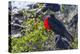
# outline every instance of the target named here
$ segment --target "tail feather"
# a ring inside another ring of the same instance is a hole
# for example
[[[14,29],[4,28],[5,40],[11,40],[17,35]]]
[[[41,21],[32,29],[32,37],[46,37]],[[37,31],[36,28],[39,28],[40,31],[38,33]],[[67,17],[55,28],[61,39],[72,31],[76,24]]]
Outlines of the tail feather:
[[[73,42],[74,40],[72,35],[67,31],[66,33],[65,31],[65,36],[68,40]]]
[[[55,40],[56,46],[56,48],[61,49],[72,49],[72,48],[69,41],[68,40],[68,39],[62,36],[58,35],[58,37],[57,35]]]

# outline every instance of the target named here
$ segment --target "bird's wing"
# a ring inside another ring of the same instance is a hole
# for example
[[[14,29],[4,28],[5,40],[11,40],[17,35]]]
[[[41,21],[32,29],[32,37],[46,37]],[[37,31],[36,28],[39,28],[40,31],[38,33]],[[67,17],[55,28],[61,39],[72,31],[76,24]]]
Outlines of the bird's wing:
[[[52,29],[55,33],[65,37],[70,41],[70,40],[74,40],[73,39],[72,35],[68,32],[66,28],[63,24],[63,23],[58,20],[55,18],[49,18],[49,24],[52,25]]]
[[[66,29],[62,22],[61,22],[58,20],[53,18],[49,18],[49,23],[52,27],[53,29],[57,34],[57,31],[60,33],[64,32]]]

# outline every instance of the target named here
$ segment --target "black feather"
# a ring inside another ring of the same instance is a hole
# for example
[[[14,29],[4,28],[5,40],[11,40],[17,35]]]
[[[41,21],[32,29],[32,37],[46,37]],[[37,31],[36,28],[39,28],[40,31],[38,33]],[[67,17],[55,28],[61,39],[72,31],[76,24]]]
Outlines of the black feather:
[[[69,41],[73,41],[73,37],[72,36],[67,30],[63,23],[61,22],[57,19],[56,19],[54,15],[50,15],[50,18],[48,18],[49,21],[49,25],[52,25],[52,29],[55,33],[60,35],[61,36],[66,37]]]

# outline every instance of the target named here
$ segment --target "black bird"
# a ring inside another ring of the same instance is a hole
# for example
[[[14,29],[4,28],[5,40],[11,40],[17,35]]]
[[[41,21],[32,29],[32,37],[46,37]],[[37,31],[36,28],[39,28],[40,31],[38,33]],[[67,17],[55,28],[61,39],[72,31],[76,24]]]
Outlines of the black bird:
[[[41,12],[46,12],[44,11],[50,10],[54,12],[56,12],[60,10],[60,5],[58,4],[46,3],[45,3],[44,7],[39,11],[38,11],[37,15],[41,14]]]
[[[48,9],[49,9],[55,12],[60,10],[60,5],[58,4],[46,3],[45,4],[45,8]]]
[[[63,24],[62,22],[61,22],[57,19],[56,18],[53,14],[50,15],[45,17],[44,22],[44,27],[48,30],[53,30],[55,33],[60,35],[61,36],[65,37],[70,41],[74,40],[73,39],[72,35],[68,32],[66,28]]]
[[[51,15],[45,16],[44,21],[44,26],[46,30],[51,30],[55,33],[59,35],[58,38],[57,36],[55,40],[56,44],[56,48],[65,49],[71,49],[71,47],[70,43],[73,41],[74,41],[72,36],[67,30],[63,23],[61,22],[57,19],[56,18],[53,14],[49,14]],[[66,40],[67,40],[67,41],[66,42]]]

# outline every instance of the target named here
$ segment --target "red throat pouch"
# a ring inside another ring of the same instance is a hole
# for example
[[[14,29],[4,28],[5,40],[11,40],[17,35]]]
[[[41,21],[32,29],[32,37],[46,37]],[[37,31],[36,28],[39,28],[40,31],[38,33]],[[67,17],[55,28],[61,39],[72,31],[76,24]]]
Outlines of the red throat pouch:
[[[50,27],[48,19],[49,19],[48,16],[46,19],[45,17],[44,24],[45,29],[50,30],[51,30],[51,27]]]

